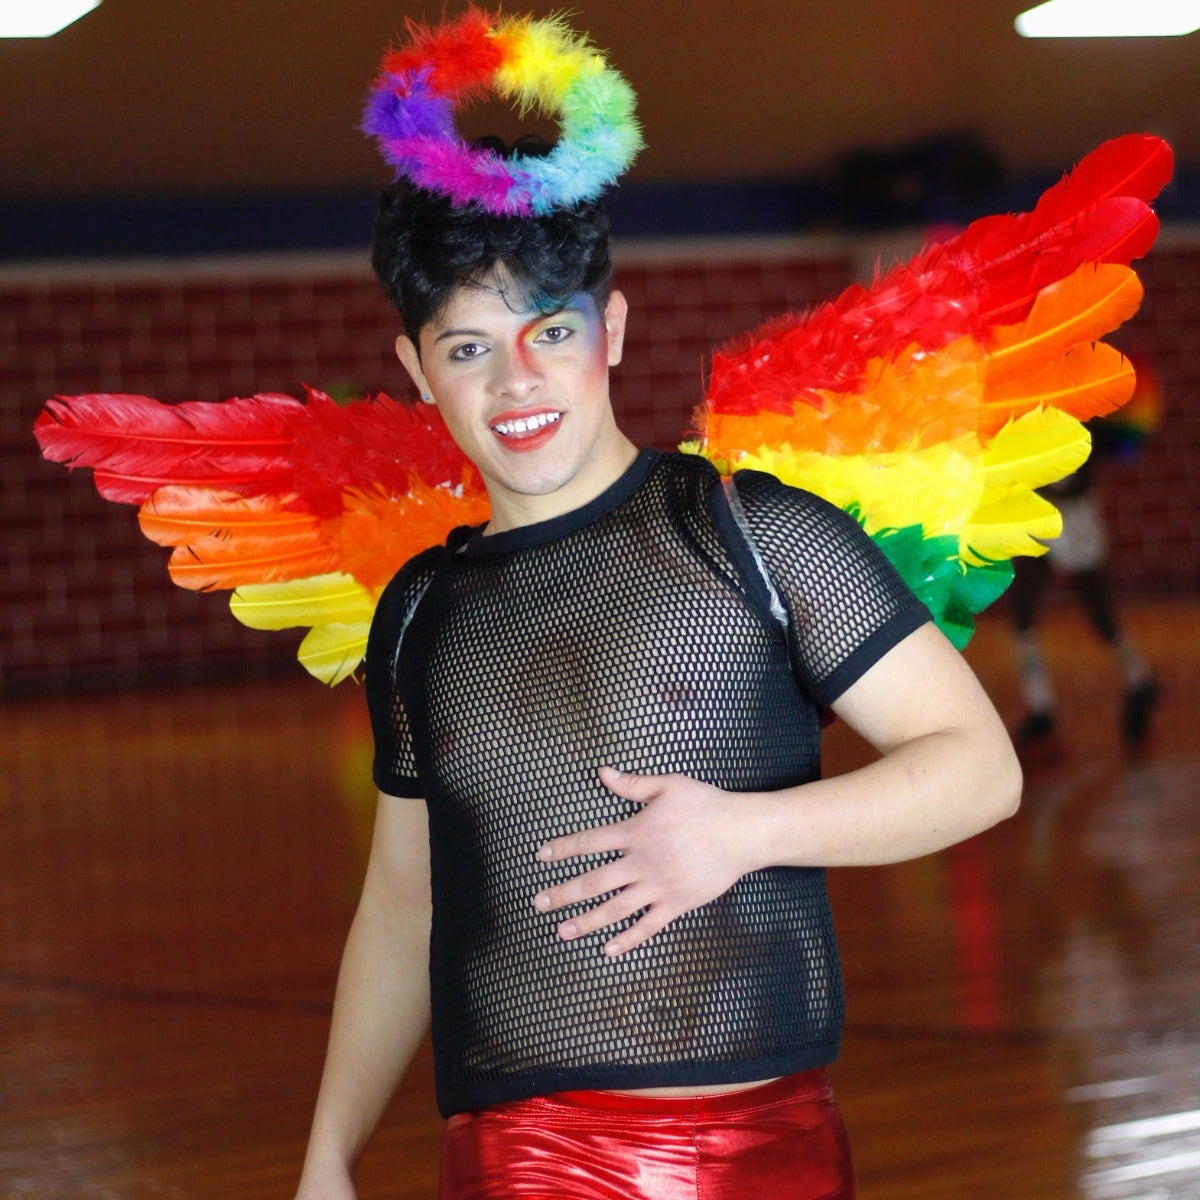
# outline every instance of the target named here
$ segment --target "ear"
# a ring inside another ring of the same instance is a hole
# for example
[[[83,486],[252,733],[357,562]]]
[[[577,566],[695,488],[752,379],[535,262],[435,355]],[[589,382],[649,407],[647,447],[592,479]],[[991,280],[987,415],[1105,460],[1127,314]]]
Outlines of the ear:
[[[628,309],[626,298],[620,290],[614,290],[609,294],[604,311],[604,322],[608,337],[608,354],[607,361],[609,366],[616,366],[622,361],[623,347]]]
[[[429,385],[423,373],[418,349],[408,334],[402,334],[397,337],[395,345],[397,356],[417,388],[422,401],[430,404],[434,403]]]

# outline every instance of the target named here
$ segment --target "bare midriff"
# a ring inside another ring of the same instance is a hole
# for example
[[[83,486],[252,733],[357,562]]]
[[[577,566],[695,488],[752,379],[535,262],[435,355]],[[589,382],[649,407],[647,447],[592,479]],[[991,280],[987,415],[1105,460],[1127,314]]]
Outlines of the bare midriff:
[[[780,1077],[774,1077],[770,1079],[726,1084],[714,1087],[709,1085],[672,1086],[655,1088],[633,1089],[604,1089],[613,1094],[619,1095],[642,1096],[681,1097],[715,1095],[741,1091],[759,1087],[774,1081]]]

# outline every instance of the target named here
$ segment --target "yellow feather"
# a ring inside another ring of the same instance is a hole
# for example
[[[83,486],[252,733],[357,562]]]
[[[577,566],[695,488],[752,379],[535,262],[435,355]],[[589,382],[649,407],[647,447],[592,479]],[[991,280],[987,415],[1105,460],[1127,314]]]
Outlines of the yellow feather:
[[[351,624],[329,624],[315,627],[304,637],[298,652],[299,661],[313,676],[332,686],[353,674],[365,655],[370,625],[370,620]]]
[[[764,448],[740,461],[738,467],[767,471],[791,485],[805,488],[843,509],[856,508],[868,533],[920,523],[926,536],[960,533],[976,509],[983,493],[980,450],[974,439],[960,439],[955,444],[945,443],[915,451],[834,457],[810,451],[793,451],[788,447]]]
[[[345,574],[335,572],[286,582],[244,585],[231,595],[230,606],[234,616],[243,624],[256,629],[277,630],[298,626],[313,626],[331,623],[370,622],[375,603],[365,588],[356,580]]]
[[[517,101],[522,115],[535,108],[543,112],[560,111],[567,87],[595,60],[595,70],[603,65],[596,50],[577,40],[563,19],[551,18],[535,21],[527,17],[518,17],[497,27],[497,35],[504,36],[513,34],[513,53],[497,72],[495,80],[498,95],[502,98]]]
[[[983,453],[983,484],[989,491],[1019,483],[1032,487],[1041,487],[1071,474],[1086,460],[1092,442],[1089,433],[1077,419],[1056,409],[1038,409],[1010,422],[990,441]],[[983,503],[990,502],[986,492]]]
[[[1019,554],[1035,556],[1044,553],[1046,548],[1040,541],[1058,536],[1062,528],[1061,516],[1053,505],[1024,485],[1011,485],[994,493],[989,501],[980,505],[963,531],[960,540],[960,556],[967,565],[982,565],[987,562],[1007,559]]]
[[[738,467],[767,471],[793,486],[803,487],[843,509],[855,509],[869,534],[919,523],[926,537],[945,535],[959,538],[960,558],[970,566],[1009,558],[1016,554],[1039,555],[1046,550],[1041,540],[1056,537],[1062,529],[1058,509],[1033,491],[1030,481],[1061,477],[1081,461],[1077,422],[1061,413],[1037,414],[1024,425],[1016,422],[996,446],[985,450],[972,437],[911,452],[834,457],[788,447],[764,448],[740,460]]]

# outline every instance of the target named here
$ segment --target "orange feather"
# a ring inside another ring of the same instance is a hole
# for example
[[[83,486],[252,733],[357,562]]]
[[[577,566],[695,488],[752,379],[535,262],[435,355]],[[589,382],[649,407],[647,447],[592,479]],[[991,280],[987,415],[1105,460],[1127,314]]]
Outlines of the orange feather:
[[[145,535],[159,544],[174,547],[168,568],[174,583],[191,590],[231,589],[244,584],[288,580],[331,571],[335,566],[333,553],[316,517],[295,507],[295,497],[244,497],[214,489],[167,487],[158,489],[139,512],[139,522]]]
[[[1133,393],[1136,381],[1133,366],[1119,351],[1104,343],[1084,343],[1074,347],[1058,359],[1031,369],[1025,376],[1013,375],[998,381],[988,380],[985,404],[988,411],[980,416],[980,434],[987,440],[1008,421],[1036,408],[1056,408],[1082,421],[1107,414],[1122,406]]]
[[[481,487],[465,487],[456,494],[443,487],[435,487],[414,479],[406,496],[394,498],[377,491],[350,493],[345,498],[345,510],[339,521],[327,527],[339,570],[356,577],[373,595],[378,595],[395,572],[410,558],[425,548],[443,543],[452,529],[463,524],[478,524],[486,521],[490,512],[486,494]]]
[[[1047,288],[1040,294],[1023,323],[996,329],[988,356],[988,376],[998,382],[1050,361],[1082,342],[1093,341],[1116,328],[1136,312],[1143,296],[1142,285],[1131,268],[1120,264],[1085,264],[1065,279]]]

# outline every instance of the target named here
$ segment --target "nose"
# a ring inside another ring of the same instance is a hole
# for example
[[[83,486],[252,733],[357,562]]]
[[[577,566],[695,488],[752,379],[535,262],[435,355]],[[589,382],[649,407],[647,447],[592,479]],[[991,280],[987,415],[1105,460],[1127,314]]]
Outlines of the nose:
[[[530,347],[518,343],[503,355],[497,355],[495,360],[498,370],[495,386],[499,394],[508,396],[514,399],[521,399],[533,393],[542,385],[543,377]]]

